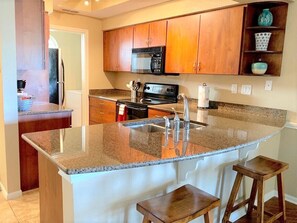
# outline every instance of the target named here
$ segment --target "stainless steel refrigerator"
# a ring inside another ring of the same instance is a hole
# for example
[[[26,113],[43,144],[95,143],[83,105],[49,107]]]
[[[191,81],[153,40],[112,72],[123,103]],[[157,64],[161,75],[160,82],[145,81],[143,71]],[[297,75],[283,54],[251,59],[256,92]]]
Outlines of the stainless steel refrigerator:
[[[49,51],[49,102],[54,104],[63,105],[65,96],[65,82],[64,84],[65,79],[64,76],[65,72],[64,65],[63,61],[61,57],[61,49],[50,48]]]

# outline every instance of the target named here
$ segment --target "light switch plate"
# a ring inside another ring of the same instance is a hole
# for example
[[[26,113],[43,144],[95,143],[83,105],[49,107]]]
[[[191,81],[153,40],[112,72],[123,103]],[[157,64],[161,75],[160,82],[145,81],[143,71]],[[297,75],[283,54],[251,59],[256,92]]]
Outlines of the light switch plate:
[[[232,84],[231,87],[231,93],[233,94],[237,94],[237,84]]]
[[[252,89],[252,85],[242,85],[241,88],[241,94],[247,95],[251,95]]]
[[[265,90],[268,91],[272,91],[272,80],[267,80],[265,83]]]

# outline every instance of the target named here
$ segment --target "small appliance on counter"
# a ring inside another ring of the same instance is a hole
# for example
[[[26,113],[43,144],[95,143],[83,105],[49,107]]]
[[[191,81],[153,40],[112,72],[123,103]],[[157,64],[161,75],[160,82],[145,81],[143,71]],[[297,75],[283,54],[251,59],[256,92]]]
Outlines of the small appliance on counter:
[[[33,102],[34,97],[33,96],[26,93],[24,89],[25,89],[26,84],[26,80],[17,80],[17,86],[18,106],[18,110],[19,112],[28,111],[31,109]]]
[[[143,89],[143,97],[134,99],[134,98],[118,100],[117,103],[117,121],[131,120],[135,119],[148,118],[148,105],[166,104],[177,103],[177,98],[179,87],[180,86],[172,84],[154,83],[145,83]]]
[[[26,84],[26,80],[17,80],[17,93],[19,94],[24,93],[24,91]]]

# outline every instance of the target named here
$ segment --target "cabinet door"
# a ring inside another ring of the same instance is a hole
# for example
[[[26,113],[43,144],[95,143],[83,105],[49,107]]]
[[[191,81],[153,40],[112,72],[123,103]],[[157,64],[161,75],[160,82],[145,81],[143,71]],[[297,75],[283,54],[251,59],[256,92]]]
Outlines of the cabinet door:
[[[144,23],[146,24],[135,25],[134,28],[134,40],[133,47],[136,48],[144,48],[149,46],[148,40],[149,32],[149,23]]]
[[[90,125],[95,124],[108,123],[117,121],[116,120],[116,102],[105,100],[97,98],[90,97],[89,106],[90,104],[89,113],[89,123]]]
[[[41,0],[29,1],[15,0],[16,31],[16,42],[17,64],[17,70],[40,70],[45,68],[45,63],[44,40],[44,14],[43,1]]]
[[[125,27],[127,28],[122,28],[118,30],[119,41],[118,42],[118,71],[124,71],[128,72],[131,71],[131,58],[132,54],[133,38],[133,27]]]
[[[163,21],[158,21],[150,23],[149,34],[149,46],[152,47],[161,46],[165,46],[166,44],[167,23],[167,21],[165,20],[161,20]]]
[[[166,52],[166,60],[165,71],[168,73],[196,73],[196,65],[197,59],[198,45],[199,29],[200,15],[192,15],[168,20]]]
[[[200,38],[198,58],[198,69],[197,73],[208,74],[239,74],[240,53],[242,36],[242,28],[243,22],[244,6],[230,8],[201,14],[200,33]]]
[[[104,54],[104,71],[117,71],[118,59],[118,34],[117,30],[113,30],[111,31],[105,31],[104,34],[104,44],[103,48]]]

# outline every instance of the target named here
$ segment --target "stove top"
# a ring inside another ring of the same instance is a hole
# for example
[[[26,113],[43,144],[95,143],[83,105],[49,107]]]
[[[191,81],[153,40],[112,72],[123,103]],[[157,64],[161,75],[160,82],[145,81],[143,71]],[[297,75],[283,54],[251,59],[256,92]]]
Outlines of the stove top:
[[[143,98],[137,98],[133,99],[129,98],[130,99],[124,99],[118,100],[118,102],[123,103],[135,104],[150,105],[167,104],[176,103],[176,101],[163,99],[164,100],[160,99]]]
[[[123,99],[118,101],[119,103],[132,104],[136,104],[140,106],[166,104],[176,103],[177,101],[178,89],[178,85],[169,84],[157,83],[145,83],[143,89],[143,97],[141,98],[129,99]]]

